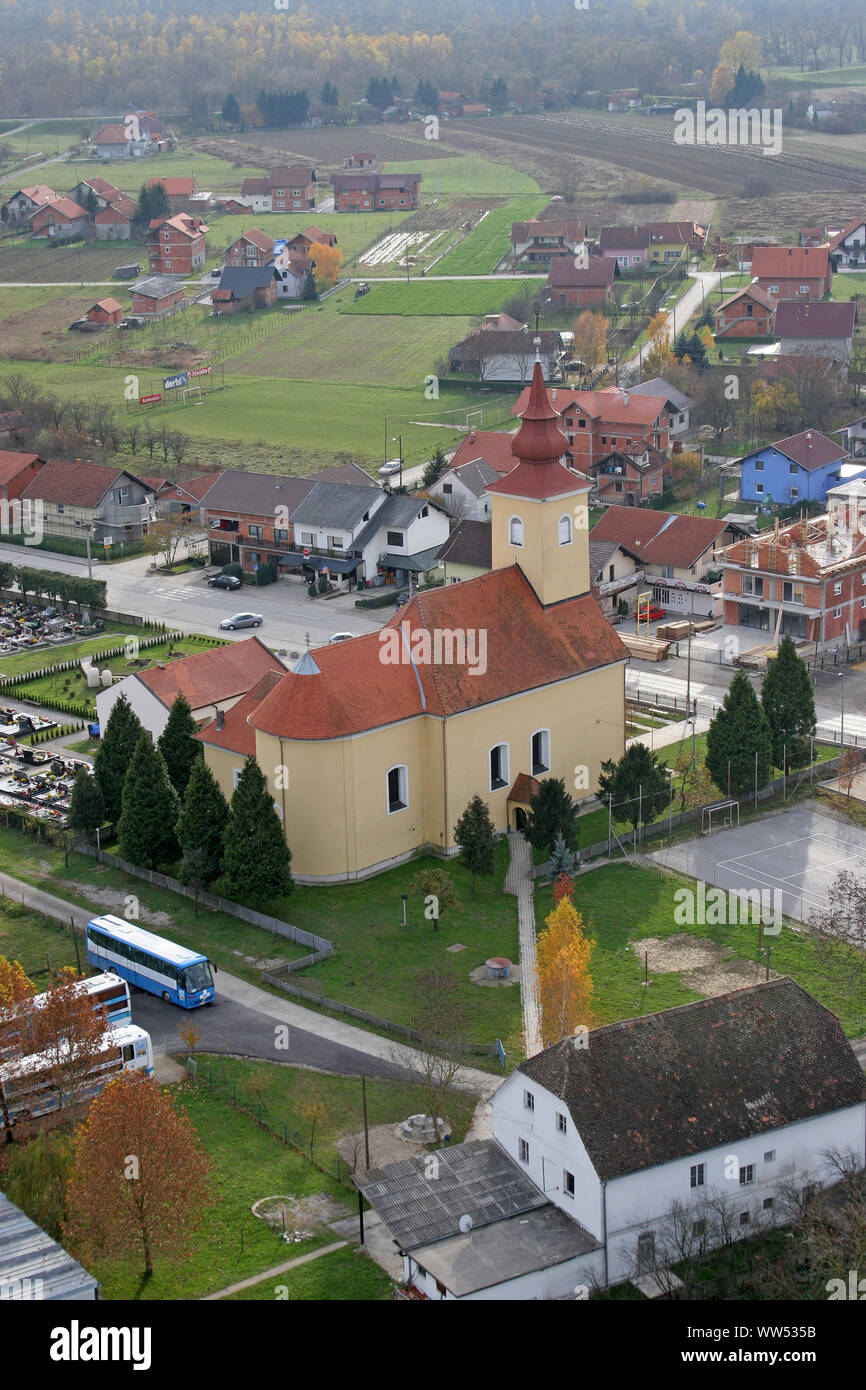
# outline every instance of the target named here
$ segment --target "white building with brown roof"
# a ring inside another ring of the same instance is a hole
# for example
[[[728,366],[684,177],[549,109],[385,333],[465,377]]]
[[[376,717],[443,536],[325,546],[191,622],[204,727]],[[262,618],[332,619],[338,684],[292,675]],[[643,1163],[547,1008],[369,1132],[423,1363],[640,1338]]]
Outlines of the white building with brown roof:
[[[50,460],[20,495],[41,507],[45,534],[83,540],[89,532],[95,545],[121,545],[126,541],[140,540],[155,517],[154,492],[128,470],[102,466],[80,461]]]

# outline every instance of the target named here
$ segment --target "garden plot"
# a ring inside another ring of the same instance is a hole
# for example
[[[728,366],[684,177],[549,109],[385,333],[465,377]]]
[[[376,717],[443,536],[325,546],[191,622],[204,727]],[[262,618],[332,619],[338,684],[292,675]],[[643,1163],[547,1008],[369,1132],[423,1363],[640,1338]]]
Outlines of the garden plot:
[[[437,240],[446,235],[446,229],[431,231],[405,232],[395,232],[388,235],[364,253],[358,263],[363,266],[379,266],[391,264],[405,265],[407,256],[411,259],[429,252]]]

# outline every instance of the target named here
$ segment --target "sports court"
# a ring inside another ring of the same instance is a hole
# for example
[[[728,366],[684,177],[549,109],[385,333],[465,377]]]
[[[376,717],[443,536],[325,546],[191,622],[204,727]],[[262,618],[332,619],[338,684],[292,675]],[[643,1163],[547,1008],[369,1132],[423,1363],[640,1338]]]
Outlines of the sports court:
[[[814,909],[826,907],[829,886],[842,869],[866,878],[866,831],[816,810],[796,808],[770,816],[740,829],[721,830],[648,854],[647,859],[724,889],[757,890],[776,890],[776,902],[787,917],[807,922]]]

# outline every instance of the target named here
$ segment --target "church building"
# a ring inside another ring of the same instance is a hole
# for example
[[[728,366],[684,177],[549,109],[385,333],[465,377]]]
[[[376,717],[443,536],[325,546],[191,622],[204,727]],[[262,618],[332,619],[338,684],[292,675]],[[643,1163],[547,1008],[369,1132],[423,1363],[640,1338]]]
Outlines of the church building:
[[[523,825],[533,788],[547,776],[562,778],[576,801],[594,793],[603,759],[619,759],[625,750],[625,648],[590,592],[588,505],[590,480],[560,462],[568,447],[536,362],[528,403],[512,443],[516,466],[491,486],[492,571],[467,581],[418,593],[380,630],[306,654],[284,676],[269,672],[244,697],[200,732],[207,762],[229,798],[247,754],[255,756],[271,788],[293,858],[294,878],[311,883],[364,878],[407,860],[421,850],[455,855],[454,827],[472,796],[481,794],[499,832]]]

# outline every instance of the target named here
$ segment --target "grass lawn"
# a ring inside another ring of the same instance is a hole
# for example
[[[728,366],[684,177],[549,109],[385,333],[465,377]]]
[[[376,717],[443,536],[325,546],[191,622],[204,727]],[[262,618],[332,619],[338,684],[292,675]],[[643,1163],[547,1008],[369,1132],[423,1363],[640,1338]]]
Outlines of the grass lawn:
[[[140,1285],[142,1262],[137,1254],[122,1261],[89,1262],[87,1267],[102,1283],[102,1297],[110,1299],[195,1299],[333,1241],[337,1238],[327,1226],[308,1239],[289,1244],[263,1221],[251,1215],[250,1206],[259,1199],[276,1194],[310,1196],[324,1193],[345,1202],[346,1190],[233,1107],[222,1100],[203,1083],[185,1082],[171,1091],[176,1104],[184,1107],[210,1159],[219,1197],[217,1205],[208,1211],[186,1257],[154,1257],[154,1276],[142,1290]]]
[[[97,173],[106,178],[116,187],[136,197],[142,185],[150,178],[195,176],[198,189],[222,194],[239,193],[242,180],[248,177],[260,176],[265,170],[263,166],[244,166],[236,169],[231,162],[199,150],[192,151],[181,149],[174,154],[162,154],[130,160],[119,160],[106,165],[98,161],[77,161],[76,167],[81,178],[86,179]]]
[[[300,1267],[229,1296],[226,1301],[310,1300],[329,1301],[377,1301],[390,1299],[391,1280],[375,1262],[356,1248],[347,1246]]]
[[[866,63],[805,72],[795,66],[770,68],[770,75],[775,83],[792,87],[797,90],[811,87],[820,88],[830,88],[852,86],[860,86],[866,83]]]
[[[99,637],[93,637],[33,651],[24,650],[11,655],[0,657],[0,677],[16,677],[62,661],[75,660],[120,645],[127,634],[142,634],[142,629],[131,624],[111,623]]]
[[[457,195],[462,197],[525,196],[539,193],[539,186],[533,178],[508,165],[499,164],[474,155],[452,158],[438,159],[423,166],[424,180],[421,197],[428,199],[436,195],[437,187],[440,196]],[[384,164],[384,173],[419,172],[418,162],[409,159]]]
[[[124,676],[176,657],[199,653],[214,645],[224,645],[219,641],[207,642],[191,637],[177,637],[144,650],[139,658],[129,658],[123,653],[99,662],[100,669],[110,669],[117,676]],[[89,690],[81,668],[26,680],[26,697],[51,705],[52,701],[83,700],[92,702],[96,692]],[[119,642],[110,640],[91,643],[90,650],[94,653],[116,646]],[[53,662],[74,658],[65,653],[52,658]],[[31,667],[49,664],[44,655],[41,663],[33,658]],[[5,673],[0,662],[0,674]]]
[[[474,899],[470,895],[470,875],[453,860],[447,866],[463,906],[443,913],[437,933],[423,915],[423,897],[409,888],[420,868],[442,868],[440,861],[422,858],[365,882],[316,887],[298,886],[288,901],[268,905],[288,920],[335,942],[336,955],[293,976],[296,983],[343,1002],[353,1004],[404,1025],[416,1026],[425,1001],[423,974],[436,968],[455,980],[459,997],[471,1011],[470,1041],[487,1044],[501,1038],[510,1056],[522,1049],[519,988],[484,988],[471,982],[468,973],[494,954],[518,960],[517,901],[501,892],[509,856],[506,843],[499,842],[494,877],[478,880]],[[401,891],[409,892],[407,927],[401,926]],[[446,948],[458,942],[467,950],[451,954]]]
[[[866,272],[842,272],[833,276],[832,283],[832,299],[836,301],[849,300],[856,295],[866,295]]]
[[[435,273],[443,275],[491,274],[502,257],[509,253],[511,225],[516,221],[525,221],[536,215],[547,205],[547,199],[538,192],[527,192],[521,196],[513,199],[505,206],[492,209],[477,227],[435,267]]]
[[[309,948],[263,930],[230,915],[208,910],[196,917],[192,900],[100,864],[89,856],[70,852],[68,866],[64,866],[64,851],[32,837],[0,825],[0,867],[8,873],[95,913],[122,910],[125,894],[135,893],[142,909],[138,916],[142,925],[207,954],[220,968],[260,985],[260,959],[277,962],[290,961],[308,953]],[[44,945],[39,939],[32,952],[37,958]],[[296,915],[288,915],[287,921],[296,921]],[[165,914],[154,921],[152,914]]]
[[[99,747],[100,740],[95,738],[85,737],[79,741],[71,744],[66,745],[67,751],[94,757]]]
[[[272,237],[290,239],[312,224],[336,235],[338,248],[343,253],[343,270],[356,262],[360,253],[381,239],[390,230],[398,228],[413,213],[396,211],[383,214],[384,222],[379,215],[357,213],[322,213],[308,211],[303,213],[248,213],[243,215],[221,214],[208,214],[207,223],[209,227],[208,246],[212,254],[207,263],[209,267],[220,262],[219,249],[232,243],[244,232],[255,227]]]
[[[590,968],[594,984],[594,1023],[601,1024],[649,1013],[699,999],[702,995],[682,984],[677,973],[652,974],[650,987],[643,987],[644,963],[639,941],[646,937],[669,937],[685,934],[733,948],[732,959],[758,961],[758,927],[751,924],[730,926],[680,925],[675,920],[675,890],[691,881],[648,869],[608,865],[580,877],[575,884],[575,902],[595,943]],[[827,976],[810,937],[784,924],[779,935],[764,941],[771,946],[771,969],[779,974],[788,975],[839,1016],[850,1037],[863,1032],[862,1000],[858,1006],[851,993]],[[538,885],[536,891],[536,920],[540,929],[552,907],[552,888]]]
[[[480,315],[499,312],[507,300],[513,297],[516,291],[514,282],[416,280],[409,284],[397,283],[374,284],[369,293],[355,302],[352,291],[346,290],[336,297],[340,302],[340,315],[391,315],[395,316],[458,315]],[[543,279],[528,276],[526,284],[530,294],[545,284]],[[454,326],[449,324],[449,331],[453,333]]]
[[[25,972],[34,982],[40,990],[46,988],[52,974],[63,967],[76,965],[76,956],[73,938],[57,924],[48,921],[22,904],[0,895],[0,954],[10,960],[18,960]],[[79,944],[79,958],[86,968],[83,948]]]

